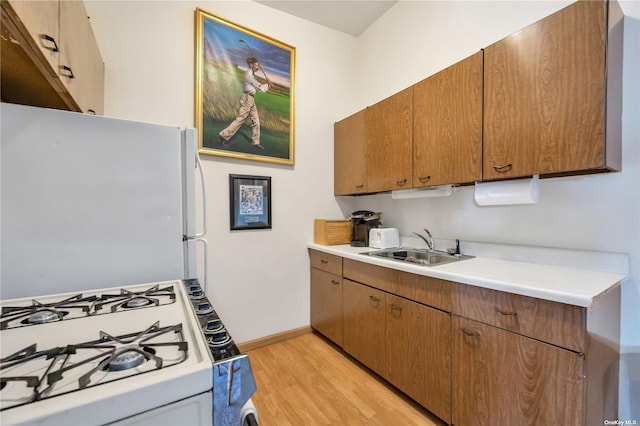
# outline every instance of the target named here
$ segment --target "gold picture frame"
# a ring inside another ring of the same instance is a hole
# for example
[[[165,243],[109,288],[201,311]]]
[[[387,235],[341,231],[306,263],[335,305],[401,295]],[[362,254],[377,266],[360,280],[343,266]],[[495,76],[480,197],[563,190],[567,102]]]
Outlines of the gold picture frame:
[[[295,48],[267,36],[217,17],[198,8],[196,12],[196,94],[195,119],[199,142],[199,153],[204,154],[289,165],[294,165],[295,130]]]

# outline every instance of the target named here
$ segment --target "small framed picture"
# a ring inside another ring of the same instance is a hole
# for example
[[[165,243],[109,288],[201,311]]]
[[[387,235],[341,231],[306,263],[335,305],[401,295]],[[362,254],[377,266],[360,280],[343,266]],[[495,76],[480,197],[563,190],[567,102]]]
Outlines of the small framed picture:
[[[235,230],[258,229],[268,229],[272,228],[271,208],[271,177],[263,176],[235,175],[229,175],[230,213],[230,229]]]

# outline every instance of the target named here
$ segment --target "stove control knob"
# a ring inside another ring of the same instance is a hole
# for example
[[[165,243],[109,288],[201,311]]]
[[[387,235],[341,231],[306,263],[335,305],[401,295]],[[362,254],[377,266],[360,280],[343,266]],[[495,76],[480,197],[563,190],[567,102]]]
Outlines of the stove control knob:
[[[197,316],[198,315],[205,315],[210,313],[213,312],[213,308],[210,303],[206,302],[202,302],[204,303],[199,303],[196,309]]]
[[[202,291],[198,289],[194,291],[191,291],[189,294],[191,300],[200,300],[205,298],[205,293]]]
[[[219,331],[223,328],[221,319],[214,319],[206,322],[204,329],[204,332],[207,334],[215,333],[215,332]]]

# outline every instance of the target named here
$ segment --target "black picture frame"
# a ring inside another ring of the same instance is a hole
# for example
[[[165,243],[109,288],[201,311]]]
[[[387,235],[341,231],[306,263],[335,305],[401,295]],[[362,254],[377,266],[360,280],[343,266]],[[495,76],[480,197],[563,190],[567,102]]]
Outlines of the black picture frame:
[[[265,176],[237,175],[229,174],[230,225],[230,230],[267,229],[272,229],[272,220],[271,177]]]

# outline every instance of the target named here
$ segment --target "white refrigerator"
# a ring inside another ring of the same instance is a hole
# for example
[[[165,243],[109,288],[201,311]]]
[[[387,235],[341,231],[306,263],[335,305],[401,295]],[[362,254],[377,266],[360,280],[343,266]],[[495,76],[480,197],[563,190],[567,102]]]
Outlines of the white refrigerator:
[[[196,278],[198,241],[203,241],[204,230],[197,232],[195,222],[195,177],[198,163],[195,130],[155,124],[136,122],[70,112],[2,103],[0,107],[1,145],[0,300],[177,279]]]

